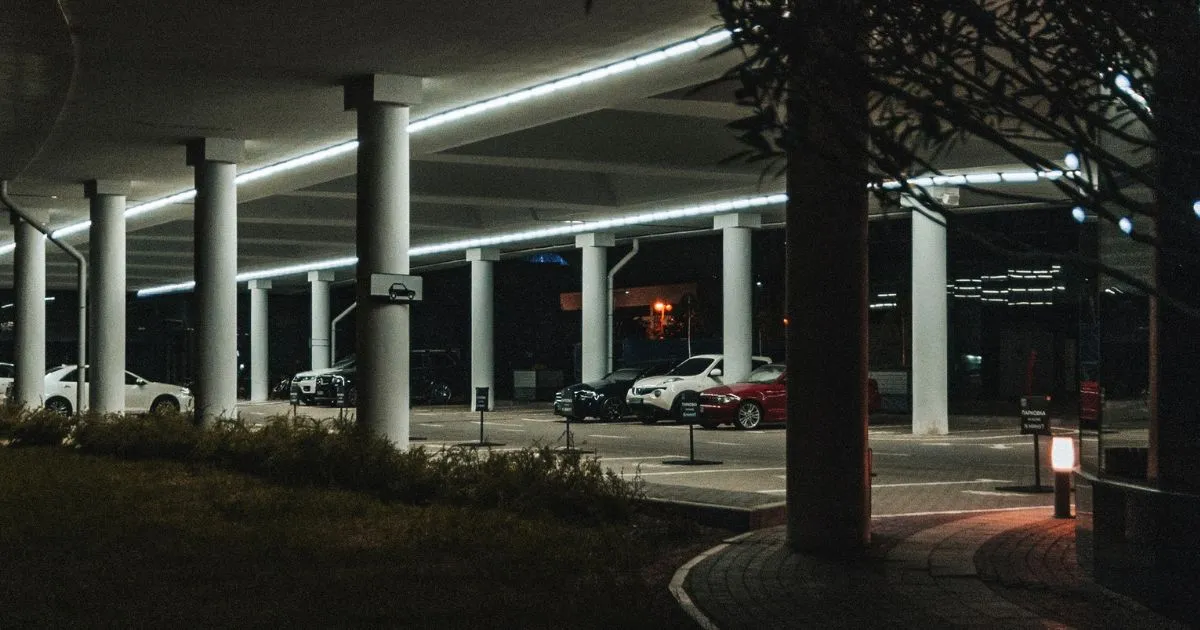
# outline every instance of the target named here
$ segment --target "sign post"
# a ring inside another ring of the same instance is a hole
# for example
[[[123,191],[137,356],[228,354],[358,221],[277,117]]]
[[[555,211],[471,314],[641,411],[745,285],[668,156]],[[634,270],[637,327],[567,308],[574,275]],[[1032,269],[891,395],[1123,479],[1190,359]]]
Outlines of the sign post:
[[[1052,492],[1053,488],[1041,485],[1039,435],[1051,436],[1049,410],[1050,395],[1028,395],[1021,398],[1019,417],[1020,435],[1033,435],[1034,486],[1014,486],[996,487],[997,490],[1017,492],[1042,493]]]
[[[699,398],[699,393],[694,391],[683,391],[678,394],[679,402],[679,412],[678,421],[687,422],[689,426],[689,459],[664,460],[662,464],[675,465],[721,465],[723,461],[713,460],[699,460],[695,457],[694,434],[694,427],[701,413]]]
[[[504,443],[490,442],[485,439],[484,428],[485,420],[484,422],[485,412],[488,411],[489,393],[490,388],[486,387],[475,387],[475,399],[474,410],[480,412],[479,427],[479,440],[476,442],[468,442],[458,443],[457,446],[462,446],[474,448],[479,447],[504,446]]]
[[[559,439],[565,438],[565,446],[558,450],[568,454],[591,454],[596,451],[576,448],[573,441],[573,435],[571,429],[571,420],[574,409],[582,408],[577,399],[578,392],[574,392],[569,400],[569,406],[565,410],[565,430]]]

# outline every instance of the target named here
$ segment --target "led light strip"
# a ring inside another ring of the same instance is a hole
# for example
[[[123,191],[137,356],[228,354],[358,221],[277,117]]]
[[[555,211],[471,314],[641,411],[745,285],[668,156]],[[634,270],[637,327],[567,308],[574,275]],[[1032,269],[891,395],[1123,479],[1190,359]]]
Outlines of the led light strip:
[[[557,227],[526,231],[412,247],[409,252],[410,257],[416,257],[519,242],[524,242],[598,231],[602,231],[634,225],[658,223],[682,218],[721,214],[751,208],[787,203],[787,194],[777,194],[726,201],[620,217],[566,224]],[[939,181],[938,185],[957,186],[979,183],[980,176],[985,176],[989,183],[1020,183],[1063,177],[1064,171],[1006,171],[993,173],[941,176],[908,180],[910,186],[921,180]],[[357,258],[348,257],[260,270],[240,274],[235,278],[239,282],[299,274],[317,270],[350,267],[357,263]],[[195,281],[188,281],[138,290],[137,297],[144,297],[192,290]],[[889,189],[901,188],[898,182],[884,182],[883,187]]]
[[[685,207],[620,217],[562,225],[558,227],[510,233],[411,248],[409,252],[410,258],[510,243],[523,242],[611,229],[633,225],[657,223],[691,217],[709,216],[741,210],[782,204],[787,201],[787,194],[775,194]],[[319,270],[350,267],[357,263],[357,257],[340,258],[247,272],[235,276],[237,282],[293,275]],[[138,298],[192,290],[196,284],[193,280],[179,283],[148,288],[137,291]]]

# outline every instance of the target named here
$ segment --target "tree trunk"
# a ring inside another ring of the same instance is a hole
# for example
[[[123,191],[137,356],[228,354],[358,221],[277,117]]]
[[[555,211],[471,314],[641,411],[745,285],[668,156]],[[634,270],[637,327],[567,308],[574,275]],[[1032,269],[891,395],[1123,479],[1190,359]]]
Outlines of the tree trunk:
[[[1160,189],[1156,227],[1161,246],[1154,259],[1158,291],[1195,306],[1200,295],[1200,218],[1193,206],[1200,198],[1200,15],[1196,0],[1167,0],[1159,4],[1157,54],[1157,67],[1152,104],[1157,136]],[[1151,312],[1151,408],[1149,477],[1161,486],[1200,488],[1200,322],[1167,304],[1154,301]]]
[[[867,204],[865,147],[867,117],[865,84],[856,78],[859,67],[861,9],[858,2],[796,2],[793,11],[803,17],[805,33],[794,40],[790,53],[792,97],[788,101],[789,126],[795,128],[796,142],[788,152],[788,195],[786,235],[788,404],[787,471],[788,544],[795,550],[838,556],[857,556],[869,542],[870,499],[867,457]]]

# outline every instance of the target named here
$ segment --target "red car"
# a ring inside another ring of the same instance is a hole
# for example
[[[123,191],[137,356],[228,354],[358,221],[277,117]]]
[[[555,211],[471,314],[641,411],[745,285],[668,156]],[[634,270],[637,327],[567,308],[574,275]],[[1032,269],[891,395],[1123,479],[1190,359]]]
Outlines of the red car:
[[[742,382],[705,389],[700,392],[701,415],[697,423],[706,428],[714,428],[722,424],[731,423],[737,428],[752,429],[763,423],[785,423],[787,418],[786,367],[782,364],[768,364],[755,370]],[[868,413],[876,412],[880,405],[880,395],[877,382],[873,379],[868,380]]]

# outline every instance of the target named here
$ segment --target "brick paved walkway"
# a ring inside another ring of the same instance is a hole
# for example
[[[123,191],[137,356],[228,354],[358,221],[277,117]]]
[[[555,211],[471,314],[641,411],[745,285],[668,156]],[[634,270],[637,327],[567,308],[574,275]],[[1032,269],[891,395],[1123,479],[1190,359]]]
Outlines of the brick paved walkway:
[[[681,568],[672,586],[677,598],[702,627],[722,630],[815,627],[852,628],[982,627],[991,628],[1186,628],[1089,581],[1074,562],[1074,521],[1053,519],[1048,508],[962,515],[879,518],[873,521],[873,543],[865,558],[848,563],[787,552],[783,527],[760,530],[732,539]]]

